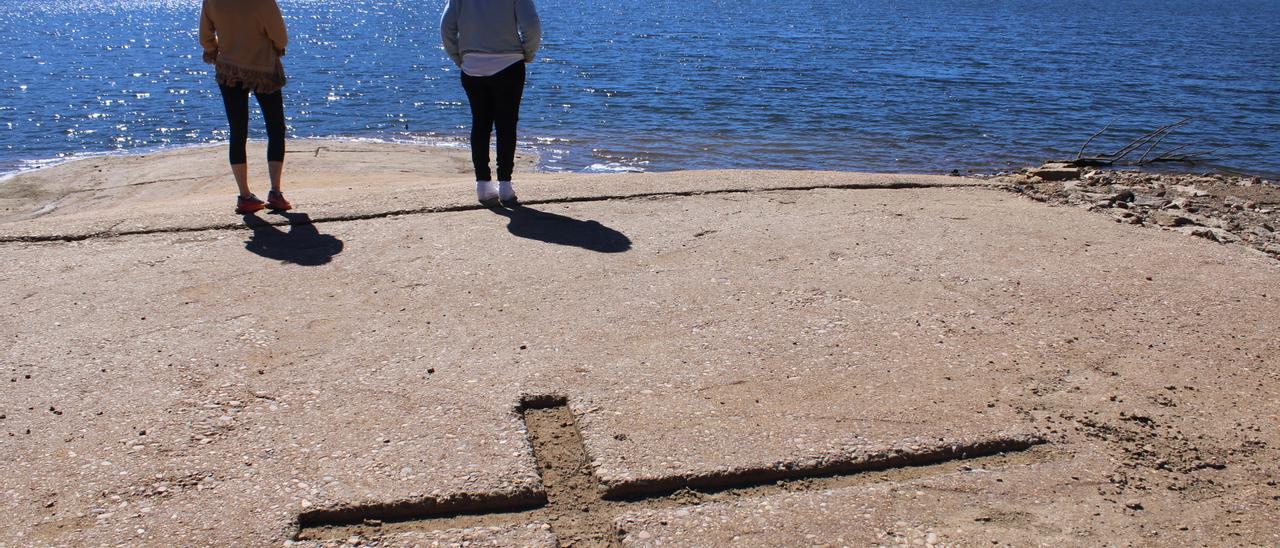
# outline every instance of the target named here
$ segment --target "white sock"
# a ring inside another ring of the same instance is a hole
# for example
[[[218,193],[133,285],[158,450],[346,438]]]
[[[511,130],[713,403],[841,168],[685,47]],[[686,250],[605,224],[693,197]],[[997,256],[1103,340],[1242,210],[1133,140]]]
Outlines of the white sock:
[[[492,180],[488,181],[477,181],[476,191],[479,200],[488,200],[497,197],[499,192],[496,184]]]
[[[499,181],[499,195],[501,200],[507,201],[517,197],[511,181]]]

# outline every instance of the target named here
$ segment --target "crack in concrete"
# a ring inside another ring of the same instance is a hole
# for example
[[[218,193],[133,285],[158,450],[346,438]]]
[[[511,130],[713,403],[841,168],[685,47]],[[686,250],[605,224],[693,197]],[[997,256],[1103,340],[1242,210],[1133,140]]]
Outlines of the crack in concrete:
[[[521,201],[525,205],[584,203],[617,200],[733,194],[748,194],[758,192],[785,192],[823,190],[895,190],[963,188],[996,189],[1001,185],[966,183],[921,183],[896,182],[892,183],[855,183],[828,185],[808,185],[755,189],[730,189],[652,192],[595,196],[583,196]],[[180,227],[152,228],[120,231],[108,230],[78,234],[22,235],[18,236],[0,235],[0,243],[54,243],[83,241],[93,239],[111,239],[129,236],[235,230],[242,230],[249,228],[242,222]],[[281,226],[330,223],[369,220],[391,217],[483,210],[489,208],[479,204],[412,208],[359,214],[316,216],[305,222],[279,221],[263,221],[272,226]]]
[[[566,397],[554,395],[526,397],[516,410],[524,419],[543,488],[512,494],[461,494],[441,502],[350,507],[315,511],[300,515],[297,540],[378,539],[401,533],[507,526],[523,523],[547,523],[560,546],[618,546],[626,533],[615,525],[615,518],[629,511],[666,509],[702,503],[764,497],[782,492],[808,492],[864,485],[887,481],[905,481],[943,473],[943,465],[963,461],[967,470],[1043,462],[1052,458],[1052,452],[1032,450],[1046,441],[1036,436],[1001,438],[914,455],[895,455],[887,459],[861,461],[854,466],[826,466],[781,470],[766,468],[728,472],[717,476],[675,477],[662,482],[640,481],[623,489],[608,489],[595,478],[585,446]]]

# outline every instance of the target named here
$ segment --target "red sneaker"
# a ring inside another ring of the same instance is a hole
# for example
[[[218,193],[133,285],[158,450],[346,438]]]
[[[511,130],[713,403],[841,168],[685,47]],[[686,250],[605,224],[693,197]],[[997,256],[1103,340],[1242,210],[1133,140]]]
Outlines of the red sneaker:
[[[274,211],[286,211],[292,209],[291,203],[287,200],[285,198],[281,192],[273,191],[269,191],[266,207],[267,207]]]
[[[249,196],[238,196],[235,211],[236,214],[251,214],[264,209],[265,203],[254,195],[250,194]]]

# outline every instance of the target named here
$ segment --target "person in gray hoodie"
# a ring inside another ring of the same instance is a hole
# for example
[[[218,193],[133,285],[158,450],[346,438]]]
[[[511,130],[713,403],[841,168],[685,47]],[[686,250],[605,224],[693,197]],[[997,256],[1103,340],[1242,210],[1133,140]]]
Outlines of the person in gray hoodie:
[[[516,130],[526,74],[525,64],[533,61],[541,42],[541,24],[532,0],[448,0],[440,25],[444,49],[452,61],[462,69],[461,81],[468,98],[472,115],[470,143],[477,184],[477,199],[485,206],[516,205],[517,197],[511,180],[516,146]],[[493,180],[489,165],[489,147],[491,132],[496,127],[497,136],[497,185]]]

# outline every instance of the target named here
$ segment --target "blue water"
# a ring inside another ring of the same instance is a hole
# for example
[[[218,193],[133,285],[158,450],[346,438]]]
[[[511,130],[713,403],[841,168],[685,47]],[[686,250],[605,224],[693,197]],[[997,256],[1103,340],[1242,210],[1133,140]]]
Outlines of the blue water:
[[[1229,146],[1215,155],[1220,167],[1274,177],[1280,170],[1280,0],[1145,0],[539,0],[546,39],[539,61],[531,67],[521,120],[522,146],[540,153],[542,170],[665,170],[699,168],[781,168],[937,172],[955,169],[989,171],[1071,155],[1091,133],[1112,121],[1115,129],[1094,146],[1100,152],[1144,130],[1190,116],[1192,122],[1167,143],[1201,149]],[[0,4],[0,173],[74,155],[134,151],[218,141],[227,134],[219,97],[195,39],[199,0],[7,0]],[[293,39],[285,63],[291,79],[285,95],[291,136],[365,137],[461,144],[469,118],[457,71],[439,48],[437,22],[442,0],[280,0]]]

